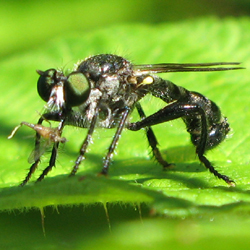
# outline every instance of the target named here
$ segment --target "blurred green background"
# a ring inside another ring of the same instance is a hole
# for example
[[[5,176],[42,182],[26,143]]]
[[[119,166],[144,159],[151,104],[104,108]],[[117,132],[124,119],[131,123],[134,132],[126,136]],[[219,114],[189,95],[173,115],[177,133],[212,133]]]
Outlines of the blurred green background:
[[[219,249],[229,249],[230,246],[237,247],[237,243],[233,244],[233,237],[228,240],[228,233],[223,235],[224,221],[219,218],[200,218],[185,220],[168,220],[156,219],[153,224],[151,220],[147,218],[150,212],[148,207],[143,205],[139,208],[135,205],[124,206],[111,204],[108,208],[112,227],[116,229],[110,235],[108,231],[109,223],[102,205],[93,207],[59,207],[59,215],[55,208],[49,207],[45,208],[47,239],[43,236],[40,215],[40,211],[36,210],[26,211],[18,211],[14,213],[0,212],[0,221],[5,232],[0,238],[0,246],[4,243],[4,250],[11,239],[13,249],[21,249],[20,244],[25,249],[34,249],[29,239],[38,240],[35,249],[56,249],[57,242],[60,247],[57,249],[81,249],[82,245],[94,247],[93,249],[112,249],[104,241],[113,242],[115,237],[114,247],[123,245],[127,250],[127,245],[132,247],[152,247],[165,237],[169,244],[170,249],[174,249],[186,247],[190,248],[196,237],[200,239],[194,249],[210,249],[209,239],[217,243]],[[150,0],[130,0],[126,1],[110,0],[96,0],[88,1],[84,0],[58,1],[27,1],[13,1],[0,1],[0,36],[0,58],[3,62],[9,58],[13,58],[17,55],[26,53],[42,46],[52,39],[65,36],[79,32],[89,32],[113,25],[126,24],[141,23],[152,25],[167,22],[173,23],[208,16],[223,18],[232,16],[237,17],[250,15],[250,0],[180,0],[176,1]],[[249,221],[243,220],[236,224],[237,218],[232,226],[228,220],[225,228],[230,229],[230,235],[242,240],[245,231],[248,238]],[[82,242],[78,243],[75,239],[83,237],[76,234],[75,230],[84,235]],[[157,39],[148,33],[148,40]],[[81,57],[81,53],[85,55],[83,47],[78,56]],[[59,65],[63,58],[58,58]],[[241,231],[233,230],[242,227]],[[137,237],[138,230],[141,238]],[[165,229],[159,232],[158,228]],[[129,239],[133,240],[130,246]],[[211,226],[212,220],[216,222]],[[35,70],[38,65],[34,65]]]
[[[75,31],[90,31],[97,28],[107,27],[112,24],[129,23],[144,23],[153,24],[165,22],[177,22],[181,20],[206,16],[218,16],[218,17],[250,15],[250,1],[248,0],[184,0],[173,1],[169,0],[129,0],[125,1],[113,0],[94,0],[90,1],[84,0],[67,0],[61,1],[57,0],[47,1],[43,0],[37,1],[26,0],[22,1],[13,0],[11,1],[1,1],[0,4],[0,32],[1,36],[0,43],[0,56],[8,56],[18,51],[28,49],[33,46],[37,46],[54,37]]]

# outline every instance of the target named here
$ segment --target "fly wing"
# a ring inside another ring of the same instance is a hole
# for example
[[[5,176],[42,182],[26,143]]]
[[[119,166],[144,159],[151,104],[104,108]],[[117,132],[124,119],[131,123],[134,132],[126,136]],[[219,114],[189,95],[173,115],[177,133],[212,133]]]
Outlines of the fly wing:
[[[230,67],[233,65],[238,65],[241,63],[237,62],[216,62],[214,63],[186,63],[182,64],[174,63],[169,63],[151,64],[133,65],[133,68],[135,72],[142,73],[158,73],[179,72],[196,72],[215,71],[220,71],[231,70],[244,69],[244,67],[234,66],[236,67]],[[226,66],[228,67],[223,67]]]
[[[40,139],[40,143],[35,146],[35,147],[30,154],[28,158],[28,163],[32,164],[40,158],[48,149],[51,144],[51,141],[50,140]]]

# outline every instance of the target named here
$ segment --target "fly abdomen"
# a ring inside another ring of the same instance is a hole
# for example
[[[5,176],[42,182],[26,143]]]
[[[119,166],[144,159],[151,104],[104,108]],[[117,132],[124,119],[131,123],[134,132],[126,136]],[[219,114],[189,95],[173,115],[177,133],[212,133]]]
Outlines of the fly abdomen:
[[[205,114],[206,120],[206,132],[207,136],[206,140],[203,139],[205,143],[205,150],[208,150],[218,145],[223,141],[230,130],[229,125],[226,118],[223,117],[219,108],[215,103],[199,93],[190,91],[182,87],[178,86],[171,82],[157,77],[154,78],[154,83],[151,88],[150,91],[153,96],[158,97],[167,103],[176,102],[191,105],[189,106],[195,105],[201,108]],[[197,109],[197,112],[189,112],[187,107],[186,114],[181,117],[186,125],[187,129],[191,136],[191,140],[194,145],[198,147],[201,142],[201,136],[204,131],[202,131],[202,122],[201,115]]]
[[[211,149],[219,144],[223,141],[230,130],[229,123],[227,122],[227,118],[222,117],[219,107],[215,103],[204,96],[196,92],[189,92],[189,101],[194,104],[198,104],[202,108],[206,114],[207,122],[207,138],[205,147],[205,151]],[[190,134],[192,143],[196,146],[198,146],[200,142],[202,133],[201,118],[198,114],[193,116],[187,116],[182,118],[185,123],[187,127],[187,130]]]
[[[230,130],[229,123],[227,122],[227,118],[223,118],[222,122],[213,125],[208,136],[207,144],[206,149],[210,149],[216,146],[223,141],[226,137],[226,136]]]
[[[225,117],[221,123],[219,123],[213,124],[209,129],[206,143],[205,150],[208,150],[213,148],[222,142],[226,137],[226,136],[230,130],[229,123],[228,123],[226,118]],[[191,140],[194,145],[196,146],[200,143],[201,133],[201,129],[197,129],[197,127],[195,130],[191,129],[187,129],[191,136]],[[189,126],[191,125],[189,124],[188,124]]]
[[[150,92],[152,95],[161,99],[165,102],[168,103],[172,103],[170,102],[176,101],[180,99],[186,98],[190,92],[184,88],[176,85],[170,81],[166,80],[164,80],[158,77],[154,77],[154,82],[150,88]]]

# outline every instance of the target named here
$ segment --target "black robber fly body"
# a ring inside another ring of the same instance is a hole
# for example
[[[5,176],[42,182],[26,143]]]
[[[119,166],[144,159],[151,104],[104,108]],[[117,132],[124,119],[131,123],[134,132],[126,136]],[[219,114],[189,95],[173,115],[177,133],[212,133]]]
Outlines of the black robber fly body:
[[[82,144],[77,158],[70,174],[75,175],[83,159],[95,129],[99,127],[106,128],[115,128],[115,132],[103,162],[101,174],[107,175],[112,156],[121,134],[124,128],[134,131],[144,128],[155,159],[166,169],[172,165],[163,159],[157,145],[158,143],[151,126],[179,118],[184,122],[199,159],[210,172],[230,185],[235,183],[228,176],[220,174],[212,165],[204,154],[208,150],[218,145],[224,140],[230,129],[226,118],[222,116],[219,108],[215,103],[199,93],[190,91],[171,82],[158,77],[155,73],[198,71],[218,71],[240,69],[236,63],[177,64],[134,65],[120,56],[109,54],[101,54],[86,59],[80,62],[74,71],[66,75],[61,70],[51,69],[44,71],[37,71],[40,76],[36,87],[40,96],[46,103],[46,111],[40,118],[37,125],[45,129],[41,123],[45,120],[59,122],[58,127],[52,130],[45,128],[51,132],[45,135],[51,138],[54,143],[49,164],[43,171],[37,181],[41,181],[55,165],[58,151],[59,144],[67,140],[60,140],[64,125],[71,125],[87,129],[87,134]],[[150,116],[146,116],[139,102],[147,93],[166,102],[166,106]],[[35,160],[21,185],[25,185],[29,180],[40,162],[40,155]],[[129,119],[131,113],[135,108],[139,114],[140,121],[131,123]],[[39,151],[40,140],[44,135],[37,130],[36,135],[35,148]]]

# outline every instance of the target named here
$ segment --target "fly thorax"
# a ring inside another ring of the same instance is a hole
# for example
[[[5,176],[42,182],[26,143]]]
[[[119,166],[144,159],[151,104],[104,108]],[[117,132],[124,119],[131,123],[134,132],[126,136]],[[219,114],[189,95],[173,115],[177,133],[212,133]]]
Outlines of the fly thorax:
[[[87,104],[86,115],[87,119],[90,121],[93,117],[96,111],[96,108],[98,104],[101,97],[102,97],[102,93],[99,89],[95,88],[97,89],[92,89],[90,93],[89,97],[86,103]]]
[[[112,75],[110,76],[105,76],[102,80],[99,86],[99,90],[100,89],[102,93],[104,93],[110,98],[116,98],[117,93],[118,94],[120,87],[120,82],[117,77],[117,76]]]
[[[113,123],[114,121],[112,112],[110,108],[105,106],[101,106],[100,112],[99,113],[98,122],[98,126],[101,127],[105,128],[109,128],[113,126]]]

